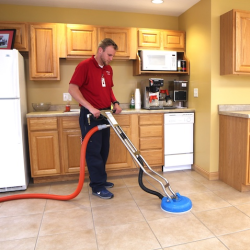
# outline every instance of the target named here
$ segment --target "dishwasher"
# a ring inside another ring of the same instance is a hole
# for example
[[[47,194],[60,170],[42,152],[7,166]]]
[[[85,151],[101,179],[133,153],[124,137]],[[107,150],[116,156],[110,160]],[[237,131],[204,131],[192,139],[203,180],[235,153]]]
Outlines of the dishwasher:
[[[190,169],[193,163],[193,137],[194,117],[194,113],[168,113],[164,115],[164,161],[163,172],[179,170],[183,170]]]

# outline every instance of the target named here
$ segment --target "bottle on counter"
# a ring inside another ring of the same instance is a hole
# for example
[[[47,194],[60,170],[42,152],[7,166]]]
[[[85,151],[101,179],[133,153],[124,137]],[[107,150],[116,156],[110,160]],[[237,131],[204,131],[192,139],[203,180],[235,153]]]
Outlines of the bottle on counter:
[[[132,94],[131,97],[130,105],[130,109],[135,109],[135,103],[134,94]]]

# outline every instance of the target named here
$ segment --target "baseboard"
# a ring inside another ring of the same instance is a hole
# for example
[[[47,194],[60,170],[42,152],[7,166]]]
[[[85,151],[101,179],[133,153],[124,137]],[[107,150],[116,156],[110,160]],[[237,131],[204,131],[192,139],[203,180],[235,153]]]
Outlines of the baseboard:
[[[209,180],[219,180],[219,172],[209,172],[205,170],[194,164],[193,163],[192,169],[203,176],[204,177]]]

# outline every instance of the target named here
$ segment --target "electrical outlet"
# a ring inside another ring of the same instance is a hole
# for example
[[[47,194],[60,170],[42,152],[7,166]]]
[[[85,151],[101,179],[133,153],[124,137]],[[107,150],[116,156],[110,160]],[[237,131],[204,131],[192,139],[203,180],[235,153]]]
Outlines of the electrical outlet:
[[[194,97],[198,97],[198,88],[194,88]]]
[[[63,93],[63,101],[68,101],[68,93]]]
[[[68,92],[68,101],[72,101],[72,97]]]

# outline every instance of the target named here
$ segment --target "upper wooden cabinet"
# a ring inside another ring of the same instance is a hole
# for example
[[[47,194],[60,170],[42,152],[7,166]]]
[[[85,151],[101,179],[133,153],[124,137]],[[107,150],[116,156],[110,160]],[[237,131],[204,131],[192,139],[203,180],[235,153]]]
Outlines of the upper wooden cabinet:
[[[67,57],[90,57],[90,56],[95,54],[97,49],[97,28],[94,26],[86,25],[68,24],[66,25],[67,45]]]
[[[14,44],[14,48],[20,51],[28,51],[29,47],[28,42],[28,25],[27,23],[23,23],[5,22],[0,22],[0,29],[15,29],[16,31],[15,39]]]
[[[220,16],[220,75],[233,74],[250,74],[250,12],[248,11],[234,10],[234,9]]]
[[[163,48],[167,50],[185,50],[185,32],[181,31],[175,31],[167,30],[162,32],[163,40]]]
[[[166,30],[152,29],[138,29],[138,50],[147,49],[169,50],[184,51],[185,51],[185,32],[181,31]]]
[[[60,80],[59,67],[59,58],[57,50],[58,49],[57,44],[57,24],[49,24],[30,24],[30,54],[29,52],[30,78],[32,80]]]
[[[131,28],[124,28],[100,27],[99,30],[99,39],[100,41],[104,39],[105,38],[111,38],[118,46],[118,50],[117,50],[114,58],[117,59],[121,58],[122,59],[126,58],[131,59],[135,59],[135,46],[133,46],[134,40],[132,39],[133,33],[133,29]]]

